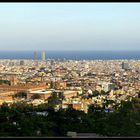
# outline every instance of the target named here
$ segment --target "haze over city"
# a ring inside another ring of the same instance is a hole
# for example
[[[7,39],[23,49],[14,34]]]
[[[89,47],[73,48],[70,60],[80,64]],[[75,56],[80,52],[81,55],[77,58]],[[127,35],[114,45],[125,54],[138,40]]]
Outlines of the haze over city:
[[[118,4],[110,3],[0,3],[0,13],[2,13],[0,16],[0,50],[61,50],[124,50],[140,50],[140,17],[139,19],[140,11],[140,3],[116,3]]]
[[[55,137],[72,138],[129,137],[140,137],[140,46],[140,4],[132,3],[50,3],[1,3],[0,6],[0,93],[0,137]]]

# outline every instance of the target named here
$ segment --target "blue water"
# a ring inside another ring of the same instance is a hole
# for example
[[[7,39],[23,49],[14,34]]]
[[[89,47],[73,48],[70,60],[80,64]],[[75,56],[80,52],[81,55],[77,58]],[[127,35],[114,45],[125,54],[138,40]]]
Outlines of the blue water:
[[[46,51],[46,59],[74,59],[78,60],[81,59],[88,60],[97,59],[104,60],[125,59],[129,59],[127,60],[133,59],[137,60],[140,59],[140,51]],[[0,51],[0,59],[34,59],[34,51]],[[38,59],[41,59],[41,51],[39,51],[37,52],[38,56]]]

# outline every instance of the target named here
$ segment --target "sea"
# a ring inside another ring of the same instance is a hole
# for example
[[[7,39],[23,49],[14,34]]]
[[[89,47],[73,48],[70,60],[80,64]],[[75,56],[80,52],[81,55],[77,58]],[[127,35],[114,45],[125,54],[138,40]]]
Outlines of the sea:
[[[46,53],[46,59],[55,59],[78,60],[116,60],[120,59],[133,60],[140,60],[140,51],[45,51]],[[34,59],[34,53],[35,51],[0,51],[0,59]],[[37,56],[38,60],[41,60],[42,51],[36,51],[37,52]]]

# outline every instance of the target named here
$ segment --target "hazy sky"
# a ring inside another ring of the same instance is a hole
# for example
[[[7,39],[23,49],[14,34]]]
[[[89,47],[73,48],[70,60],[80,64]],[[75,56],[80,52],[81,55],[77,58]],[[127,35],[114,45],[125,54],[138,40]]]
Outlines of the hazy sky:
[[[140,4],[136,3],[118,3],[114,4],[110,3],[0,3],[0,50],[140,50]]]

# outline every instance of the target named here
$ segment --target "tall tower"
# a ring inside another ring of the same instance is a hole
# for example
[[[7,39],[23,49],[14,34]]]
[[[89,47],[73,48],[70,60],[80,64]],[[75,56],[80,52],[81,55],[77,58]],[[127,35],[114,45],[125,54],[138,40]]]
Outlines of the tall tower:
[[[44,50],[42,53],[42,61],[45,61],[46,59],[46,52]]]
[[[38,52],[34,51],[34,58],[35,66],[38,66],[38,58],[37,53]]]
[[[35,50],[34,55],[34,60],[35,60],[39,59],[37,57],[37,52]]]

